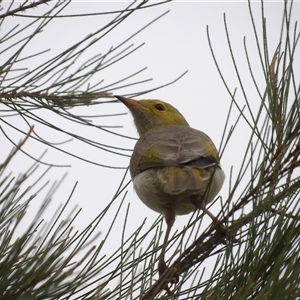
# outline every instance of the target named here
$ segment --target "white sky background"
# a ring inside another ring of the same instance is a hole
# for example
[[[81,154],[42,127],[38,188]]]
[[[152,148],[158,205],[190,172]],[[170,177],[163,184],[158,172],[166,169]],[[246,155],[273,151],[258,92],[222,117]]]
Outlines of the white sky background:
[[[237,99],[240,104],[244,103],[230,56],[226,40],[223,18],[225,12],[236,61],[240,68],[249,98],[254,108],[259,106],[259,98],[255,92],[247,67],[242,37],[246,36],[252,64],[262,89],[265,85],[260,66],[249,13],[247,1],[224,2],[181,1],[139,11],[134,14],[92,49],[103,53],[112,46],[117,45],[146,24],[167,10],[172,10],[168,14],[150,26],[131,41],[136,45],[147,42],[142,48],[119,63],[98,74],[96,80],[104,79],[104,85],[118,80],[147,66],[147,70],[131,81],[153,78],[152,82],[110,92],[122,95],[133,93],[164,84],[173,80],[187,70],[187,74],[174,84],[148,94],[141,98],[158,98],[170,103],[180,110],[192,127],[203,131],[209,135],[218,148],[220,143],[229,105],[231,100],[222,83],[215,66],[210,52],[206,35],[206,26],[208,25],[214,50],[231,91],[238,87]],[[83,162],[49,148],[43,161],[60,164],[71,164],[72,168],[53,168],[45,179],[58,180],[66,171],[69,175],[55,195],[45,218],[50,218],[58,206],[66,201],[75,182],[79,182],[71,201],[70,210],[76,203],[82,210],[75,223],[78,229],[84,229],[111,200],[125,171],[104,168]],[[51,52],[39,57],[35,62],[46,60],[102,26],[112,16],[102,17],[71,18],[52,21],[28,48],[28,53],[51,48]],[[112,249],[120,245],[119,231],[122,227],[127,205],[130,202],[129,222],[127,229],[128,236],[141,224],[146,216],[149,226],[158,215],[143,205],[133,191],[130,184],[119,222],[121,228],[115,228],[110,240]],[[229,185],[228,178],[232,165],[237,173],[248,138],[249,130],[243,121],[233,136],[221,161],[222,167],[228,176],[220,195],[226,200]],[[278,43],[283,9],[282,2],[271,2],[264,2],[270,53],[271,57]],[[129,159],[103,152],[98,149],[86,146],[75,140],[65,145],[63,149],[72,150],[100,163],[127,167]],[[75,129],[57,117],[52,117],[48,111],[46,117],[58,126],[72,130],[81,130],[80,134],[111,145],[133,148],[135,141],[104,134],[100,130],[93,131],[88,127]],[[74,14],[122,9],[125,2],[107,2],[103,1],[85,2],[73,1],[62,14]],[[131,114],[119,117],[95,119],[95,122],[104,125],[122,125],[124,128],[112,129],[117,133],[137,137]],[[78,114],[95,114],[127,112],[127,108],[121,104],[102,105],[77,109]],[[16,175],[31,165],[32,161],[22,154],[18,155],[7,168]],[[44,138],[54,142],[60,142],[68,139],[59,133],[36,124],[36,129]],[[28,140],[24,149],[38,157],[45,149],[45,145]],[[259,2],[253,1],[252,5],[257,27],[261,29],[261,7]],[[1,156],[3,161],[13,146],[1,135]],[[10,17],[1,30],[0,35],[5,34],[9,27],[25,21],[21,18]],[[181,228],[187,223],[189,216],[177,218],[173,231]],[[294,6],[293,15],[300,20],[300,5],[298,1]],[[20,138],[18,134],[5,127],[16,143]],[[44,197],[42,192],[33,204],[33,208],[38,207]],[[216,203],[211,211],[217,215],[219,208]],[[21,120],[13,117],[10,121],[20,125]],[[39,8],[30,12],[36,16],[39,12]],[[109,224],[110,213],[105,221]],[[105,233],[105,227],[98,230]],[[116,210],[112,209],[111,214]]]

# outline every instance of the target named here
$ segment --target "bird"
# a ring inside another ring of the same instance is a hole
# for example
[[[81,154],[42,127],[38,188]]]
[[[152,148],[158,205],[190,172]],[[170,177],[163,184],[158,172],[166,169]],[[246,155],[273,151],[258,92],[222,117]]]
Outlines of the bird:
[[[205,207],[209,202],[213,201],[221,189],[225,179],[225,173],[221,168],[217,149],[209,136],[203,132],[191,127],[181,113],[169,103],[156,99],[137,100],[121,96],[113,95],[128,108],[133,117],[136,128],[140,137],[134,147],[129,166],[130,173],[136,193],[143,203],[151,209],[163,215],[165,219],[167,226],[158,264],[159,277],[166,271],[167,267],[165,260],[165,255],[171,230],[177,215],[185,215],[201,209],[214,220],[215,218]]]

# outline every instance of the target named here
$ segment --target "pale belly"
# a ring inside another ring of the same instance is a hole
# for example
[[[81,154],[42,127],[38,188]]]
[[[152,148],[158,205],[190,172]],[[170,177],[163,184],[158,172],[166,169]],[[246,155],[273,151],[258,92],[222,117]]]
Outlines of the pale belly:
[[[222,186],[225,178],[224,172],[219,168],[214,169],[212,168],[198,170],[192,169],[194,170],[185,169],[185,172],[182,172],[182,168],[178,167],[165,167],[164,172],[159,172],[163,169],[150,169],[143,172],[134,177],[133,181],[135,190],[138,196],[146,206],[155,211],[163,214],[171,209],[177,215],[189,214],[197,209],[202,208],[216,197]],[[181,177],[188,176],[185,180],[176,181],[176,185],[172,190],[172,182],[167,182],[176,178],[176,172],[178,172]],[[168,172],[172,172],[172,174],[168,174]]]

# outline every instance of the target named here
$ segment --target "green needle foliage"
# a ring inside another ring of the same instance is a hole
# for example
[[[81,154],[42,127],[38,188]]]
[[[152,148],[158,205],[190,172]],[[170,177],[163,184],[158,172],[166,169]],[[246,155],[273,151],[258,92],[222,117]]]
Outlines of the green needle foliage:
[[[15,126],[9,122],[9,117],[18,115],[28,128],[34,122],[62,134],[65,142],[54,143],[43,137],[37,130],[33,130],[31,138],[52,148],[93,164],[113,168],[120,168],[120,167],[99,162],[64,149],[61,145],[75,138],[85,144],[116,155],[129,156],[131,150],[101,142],[57,126],[48,118],[41,117],[41,112],[49,112],[51,116],[55,115],[59,121],[63,120],[81,126],[77,131],[81,131],[83,127],[89,126],[90,130],[96,130],[94,135],[99,135],[99,130],[125,138],[129,138],[116,133],[109,127],[97,124],[96,119],[106,117],[116,117],[120,114],[100,115],[83,115],[76,113],[78,107],[97,106],[117,102],[110,92],[127,87],[135,86],[149,81],[152,79],[135,80],[146,68],[135,70],[124,78],[121,78],[114,82],[104,84],[103,71],[132,55],[141,48],[143,44],[136,46],[131,43],[131,39],[167,13],[166,12],[141,28],[138,28],[136,32],[103,53],[99,53],[99,49],[101,40],[112,32],[134,13],[144,9],[151,9],[152,6],[161,5],[167,2],[153,3],[146,1],[127,3],[128,7],[120,11],[107,11],[84,15],[63,15],[71,1],[56,1],[43,0],[28,4],[26,0],[19,7],[17,2],[13,1],[4,13],[0,17],[0,27],[7,25],[10,29],[0,40],[1,46],[0,54],[3,58],[0,69],[0,102],[5,108],[1,109],[2,132],[11,143],[16,144],[6,133],[5,128],[27,135],[26,129]],[[51,23],[60,18],[82,17],[87,19],[96,15],[102,17],[111,16],[111,21],[99,28],[60,53],[40,63],[35,68],[35,59],[42,59],[51,49],[47,49],[30,55],[23,54]],[[30,15],[29,11],[36,12],[35,8],[46,8],[45,14]],[[9,21],[14,18],[24,22],[11,27]],[[146,91],[140,91],[135,94],[142,94],[162,87],[156,87]],[[97,54],[92,56],[84,54],[92,52]],[[29,153],[25,153],[30,157],[35,158]],[[14,4],[17,8],[13,9]],[[49,165],[53,165],[52,161]]]
[[[11,161],[23,147],[29,137],[35,136],[37,140],[60,150],[60,145],[52,145],[38,136],[29,124],[34,120],[90,145],[117,154],[127,150],[107,145],[100,145],[82,136],[75,136],[69,131],[56,127],[39,117],[39,111],[49,110],[68,121],[107,130],[90,122],[89,118],[71,113],[77,106],[102,105],[111,102],[109,91],[142,82],[127,83],[137,72],[115,83],[103,87],[100,81],[92,86],[88,84],[94,74],[126,57],[138,48],[123,47],[130,38],[105,53],[84,62],[75,73],[70,73],[69,68],[78,57],[116,26],[122,26],[122,21],[132,13],[155,4],[144,2],[135,2],[123,11],[109,13],[116,15],[109,24],[65,51],[33,70],[18,69],[18,62],[32,58],[21,56],[23,49],[52,19],[62,17],[62,9],[69,3],[61,1],[49,4],[49,10],[42,16],[34,17],[28,27],[38,24],[34,32],[7,47],[12,54],[1,67],[0,103],[2,115],[0,121],[9,126],[5,118],[17,113],[28,124],[28,128],[13,128],[24,133],[24,137],[0,166],[0,299],[223,299],[300,299],[300,210],[299,203],[300,129],[299,106],[300,94],[298,41],[300,34],[296,24],[292,23],[294,3],[286,1],[283,6],[281,32],[276,49],[269,49],[267,25],[264,3],[261,2],[261,28],[255,24],[250,0],[248,3],[260,66],[265,81],[262,89],[245,39],[244,44],[245,58],[260,105],[254,109],[248,95],[247,86],[235,57],[225,16],[224,25],[228,48],[236,74],[238,87],[233,91],[228,85],[214,50],[213,34],[207,29],[208,41],[214,61],[230,97],[231,101],[220,150],[222,156],[233,139],[235,131],[243,121],[249,126],[250,133],[241,164],[232,166],[232,174],[228,174],[230,186],[227,196],[216,200],[222,202],[222,209],[215,222],[203,231],[202,221],[204,213],[200,211],[193,214],[185,228],[180,232],[175,232],[169,242],[168,252],[170,256],[167,271],[158,279],[157,263],[162,241],[162,219],[158,218],[152,225],[137,224],[135,231],[127,238],[126,229],[130,207],[124,207],[127,185],[125,175],[117,191],[105,209],[81,231],[77,231],[73,225],[75,219],[80,217],[80,210],[65,214],[76,185],[64,206],[59,209],[49,222],[43,220],[49,204],[61,181],[49,187],[46,180],[48,169],[29,185],[31,177],[38,172],[39,163],[34,163],[30,169],[16,178],[11,174],[5,175]],[[126,211],[121,234],[121,245],[108,253],[104,248],[123,210]],[[34,219],[25,229],[22,223],[28,208],[47,187],[48,192]],[[0,16],[3,23],[9,16],[16,16],[49,1],[39,1],[31,4],[26,2],[18,8],[10,8]],[[5,43],[23,31],[15,26],[0,42]],[[114,215],[108,226],[104,216],[112,211]],[[212,266],[210,273],[201,271],[208,261]],[[239,114],[236,120],[231,119],[235,109]],[[179,282],[173,283],[174,274],[179,275]],[[95,164],[101,163],[79,157]]]

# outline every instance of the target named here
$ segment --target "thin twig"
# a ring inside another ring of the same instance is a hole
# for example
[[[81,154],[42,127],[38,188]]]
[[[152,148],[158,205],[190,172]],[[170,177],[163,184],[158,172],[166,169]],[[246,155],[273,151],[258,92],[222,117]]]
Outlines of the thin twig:
[[[43,4],[47,4],[45,3],[52,1],[50,0],[41,0],[39,1],[33,2],[27,5],[25,4],[29,1],[26,1],[17,8],[0,15],[0,18],[4,18],[8,16],[13,16],[17,13],[22,12],[24,13],[27,9],[35,8],[40,5]]]
[[[15,147],[11,153],[6,159],[3,164],[0,165],[0,170],[6,166],[17,152],[18,152],[25,143],[31,134],[34,128],[34,125],[32,125],[29,130],[24,139],[20,141],[18,145]]]

